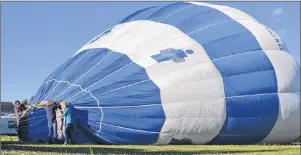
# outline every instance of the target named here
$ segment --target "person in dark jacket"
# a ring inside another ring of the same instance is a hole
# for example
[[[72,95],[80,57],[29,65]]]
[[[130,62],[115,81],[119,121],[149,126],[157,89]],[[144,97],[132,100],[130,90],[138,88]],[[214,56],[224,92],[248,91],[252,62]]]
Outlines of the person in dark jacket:
[[[56,143],[58,137],[57,134],[57,129],[56,114],[56,110],[61,108],[60,107],[60,106],[57,102],[53,101],[42,101],[35,105],[35,107],[45,107],[46,114],[48,122],[48,142],[49,144]]]
[[[63,133],[65,141],[64,144],[65,145],[74,143],[73,134],[73,128],[74,130],[76,123],[75,125],[74,112],[73,106],[69,103],[65,102],[60,102],[61,107],[63,111],[64,123],[64,128]]]

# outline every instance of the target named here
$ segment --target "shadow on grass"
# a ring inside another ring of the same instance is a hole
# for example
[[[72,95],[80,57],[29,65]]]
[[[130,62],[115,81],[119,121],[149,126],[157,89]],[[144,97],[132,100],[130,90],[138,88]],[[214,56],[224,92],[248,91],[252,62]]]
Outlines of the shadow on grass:
[[[13,145],[17,144],[18,145],[29,144],[31,143],[21,143],[17,141],[1,141],[1,144],[4,145]],[[34,143],[34,145],[44,145],[48,143],[45,142],[43,143]]]
[[[94,154],[145,154],[186,154],[184,155],[193,154],[220,154],[224,153],[228,154],[243,153],[255,153],[259,152],[261,153],[265,152],[271,154],[280,151],[287,150],[285,149],[279,149],[257,150],[209,150],[189,151],[185,151],[181,150],[177,151],[176,150],[158,151],[151,151],[142,149],[137,146],[137,149],[129,148],[107,148],[100,145],[98,146],[83,146],[79,145],[67,147],[59,145],[57,145],[50,147],[45,146],[41,145],[27,145],[10,144],[6,144],[2,145],[2,151],[8,151],[12,150],[17,151],[43,152],[52,153],[71,153],[88,154],[92,154],[91,151]]]

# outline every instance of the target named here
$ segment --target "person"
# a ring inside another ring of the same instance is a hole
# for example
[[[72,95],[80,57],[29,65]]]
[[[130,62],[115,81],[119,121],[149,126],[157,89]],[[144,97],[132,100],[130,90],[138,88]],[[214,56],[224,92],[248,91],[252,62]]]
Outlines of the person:
[[[18,100],[16,100],[14,106],[14,111],[16,115],[16,122],[17,128],[19,126],[20,116],[22,115],[21,110],[20,101]]]
[[[60,109],[60,104],[54,101],[42,101],[34,105],[34,107],[45,107],[46,114],[48,122],[48,144],[56,143],[57,141],[58,136],[57,135],[57,129],[56,114],[56,110],[59,109]]]
[[[75,127],[75,121],[73,117],[74,117],[74,112],[73,108],[71,104],[66,102],[60,102],[61,107],[63,112],[64,122],[64,126],[63,133],[65,141],[64,140],[64,145],[71,144],[75,143],[74,142],[73,135],[73,130]]]
[[[18,100],[16,100],[14,106],[14,111],[16,115],[16,129],[18,137],[19,144],[20,143],[22,143],[27,140],[27,134],[23,133],[27,131],[28,122],[27,121],[27,116],[26,118],[25,114],[28,108],[28,105],[23,104]]]
[[[59,108],[56,112],[56,116],[57,128],[57,134],[59,140],[60,138],[60,141],[63,137],[63,129],[62,131],[63,127],[63,119],[62,112]]]
[[[16,100],[14,106],[14,111],[16,115],[16,128],[18,135],[19,142],[22,142],[22,133],[20,129],[21,129],[20,126],[20,118],[22,115],[23,110],[21,106],[21,104],[19,100]]]

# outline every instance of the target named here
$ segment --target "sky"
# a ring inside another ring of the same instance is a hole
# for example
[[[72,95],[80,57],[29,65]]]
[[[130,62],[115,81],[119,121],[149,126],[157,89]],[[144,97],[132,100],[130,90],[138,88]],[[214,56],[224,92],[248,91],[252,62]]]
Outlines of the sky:
[[[70,57],[82,46],[94,37],[120,21],[128,15],[140,9],[152,6],[168,4],[174,2],[1,2],[1,101],[11,101],[27,99],[34,95],[46,77]],[[236,8],[245,12],[276,32],[286,44],[290,53],[291,53],[300,65],[300,2],[209,2],[209,3],[225,5]]]

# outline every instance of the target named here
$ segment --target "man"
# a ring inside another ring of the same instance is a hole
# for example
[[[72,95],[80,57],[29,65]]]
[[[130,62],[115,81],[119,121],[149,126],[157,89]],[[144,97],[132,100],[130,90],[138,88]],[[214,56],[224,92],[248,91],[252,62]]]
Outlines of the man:
[[[63,111],[64,123],[64,130],[63,132],[65,141],[64,144],[65,145],[74,143],[73,131],[75,127],[76,123],[75,125],[74,112],[73,107],[69,102],[69,104],[65,102],[60,102],[60,105]]]
[[[35,107],[45,107],[46,114],[48,122],[48,144],[56,143],[58,137],[57,134],[57,129],[56,114],[56,110],[59,109],[60,109],[60,105],[57,102],[53,101],[42,101],[35,105]]]
[[[22,110],[21,104],[19,100],[16,100],[14,106],[14,111],[16,115],[16,121],[17,125],[16,123],[16,128],[18,135],[19,142],[22,142],[22,133],[20,129],[21,129],[20,126],[20,118],[22,114],[23,108]]]
[[[14,111],[16,115],[17,121],[16,119],[17,125],[18,128],[19,124],[20,117],[22,114],[21,110],[20,101],[18,100],[16,100],[14,106]]]

